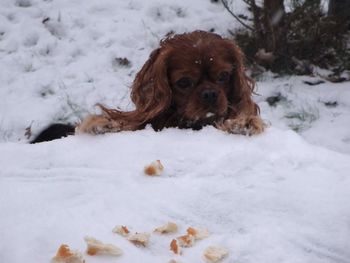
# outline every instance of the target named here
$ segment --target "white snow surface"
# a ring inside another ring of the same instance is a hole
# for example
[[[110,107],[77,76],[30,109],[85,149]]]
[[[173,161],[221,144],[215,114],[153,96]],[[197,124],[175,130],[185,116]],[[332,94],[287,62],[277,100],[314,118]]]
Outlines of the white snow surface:
[[[207,246],[215,245],[227,248],[230,255],[222,262],[253,263],[261,262],[278,263],[350,263],[350,96],[349,83],[334,84],[326,83],[315,86],[304,85],[304,80],[315,81],[318,77],[267,78],[259,81],[255,98],[261,109],[262,118],[271,125],[262,135],[251,137],[227,134],[208,126],[200,131],[172,129],[155,132],[149,127],[142,131],[117,133],[98,136],[81,135],[33,145],[27,143],[24,130],[30,126],[34,135],[51,122],[75,122],[94,110],[94,104],[100,102],[113,107],[132,108],[129,96],[129,87],[136,73],[163,36],[170,31],[180,33],[198,29],[207,30],[213,29],[223,35],[228,35],[227,30],[237,28],[239,24],[218,4],[203,0],[162,1],[158,0],[98,0],[85,1],[69,0],[0,0],[0,228],[0,263],[49,262],[63,242],[80,252],[85,252],[84,236],[90,235],[106,243],[112,243],[123,249],[124,254],[117,258],[105,256],[84,256],[87,262],[127,262],[160,263],[175,259],[182,263],[205,262],[202,253]],[[180,227],[179,233],[161,236],[152,233],[149,248],[139,248],[112,232],[114,225],[127,225],[132,232],[149,232],[169,221],[176,222]],[[209,229],[209,237],[184,250],[183,255],[177,257],[168,249],[171,239],[186,232],[188,226]],[[144,166],[159,158],[165,167],[164,174],[158,177],[150,177],[143,174]],[[283,99],[275,106],[269,106],[265,98],[279,94]],[[115,59],[126,57],[132,66],[124,67],[115,63]],[[236,12],[246,12],[242,3],[233,1]]]

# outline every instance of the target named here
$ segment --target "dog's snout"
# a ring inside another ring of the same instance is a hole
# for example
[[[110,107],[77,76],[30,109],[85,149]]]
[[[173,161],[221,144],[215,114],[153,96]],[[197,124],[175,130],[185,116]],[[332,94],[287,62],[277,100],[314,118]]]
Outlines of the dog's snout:
[[[218,97],[218,92],[214,89],[206,89],[201,92],[200,97],[203,103],[204,102],[206,104],[212,104],[216,102]]]

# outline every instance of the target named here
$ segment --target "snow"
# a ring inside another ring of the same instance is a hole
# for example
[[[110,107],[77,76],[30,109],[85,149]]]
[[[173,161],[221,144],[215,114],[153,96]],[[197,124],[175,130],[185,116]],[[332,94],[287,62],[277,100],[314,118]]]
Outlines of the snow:
[[[348,156],[308,144],[294,132],[270,128],[265,134],[252,138],[221,133],[213,128],[207,128],[200,132],[172,129],[157,133],[149,129],[137,132],[126,132],[96,137],[90,136],[77,136],[51,142],[34,145],[8,143],[3,145],[1,162],[2,172],[1,192],[3,199],[0,209],[4,212],[1,220],[2,244],[2,262],[18,262],[30,257],[36,262],[46,262],[62,242],[84,251],[85,245],[82,238],[88,234],[107,242],[118,244],[125,252],[120,262],[135,262],[141,255],[144,262],[165,262],[173,257],[168,248],[172,236],[160,237],[152,235],[150,249],[139,249],[111,232],[116,224],[124,224],[138,232],[149,232],[168,221],[173,221],[179,224],[183,233],[188,226],[209,228],[211,236],[184,252],[182,262],[200,262],[202,252],[207,245],[216,244],[229,248],[230,256],[227,262],[254,262],[258,261],[285,262],[346,262],[349,257],[349,221],[350,212],[347,202],[350,197],[348,171],[350,167]],[[143,174],[143,166],[156,159],[160,159],[165,167],[165,173],[159,177],[148,177]],[[88,257],[88,262],[104,262],[99,260]],[[21,253],[13,253],[20,248]]]
[[[335,84],[325,83],[315,86],[310,86],[304,83],[304,81],[316,81],[320,78],[298,77],[292,77],[288,78],[275,80],[268,80],[258,83],[258,91],[259,95],[256,98],[259,104],[263,118],[274,126],[284,129],[293,128],[310,143],[328,148],[337,151],[350,154],[350,127],[348,124],[350,120],[350,91],[348,82]],[[276,95],[281,94],[284,99],[274,107],[270,107],[266,101],[267,97]]]
[[[49,262],[61,244],[66,243],[73,249],[85,251],[84,237],[88,235],[123,248],[124,254],[119,258],[83,255],[87,262],[168,262],[171,258],[183,262],[205,262],[202,254],[206,247],[214,245],[227,248],[230,254],[223,262],[350,263],[350,174],[350,91],[347,83],[332,84],[327,82],[316,86],[309,86],[303,82],[319,78],[301,77],[267,78],[258,82],[258,95],[254,96],[261,109],[262,117],[271,125],[264,134],[252,137],[226,134],[211,127],[199,131],[170,129],[155,133],[149,126],[145,130],[97,136],[81,135],[34,145],[27,144],[25,129],[30,126],[34,135],[46,125],[55,121],[74,122],[95,110],[93,105],[98,102],[125,109],[133,108],[129,98],[129,87],[137,71],[163,36],[170,31],[181,32],[199,29],[208,30],[212,28],[225,36],[228,30],[239,26],[220,5],[202,0],[185,1],[135,0],[123,1],[101,0],[86,1],[64,0],[57,1],[21,0],[2,0],[0,4],[0,148],[0,262]],[[161,236],[152,233],[149,248],[139,248],[111,231],[117,225],[127,225],[132,232],[149,232],[169,221],[176,222],[180,227],[180,233]],[[184,250],[183,256],[176,256],[168,249],[171,239],[184,233],[189,226],[208,229],[211,236]],[[156,177],[143,175],[144,166],[159,158],[165,167],[163,175]],[[283,98],[276,106],[269,106],[265,99],[278,94]],[[114,59],[125,57],[131,62],[131,66],[120,66]],[[234,2],[235,9],[244,12],[242,3]]]

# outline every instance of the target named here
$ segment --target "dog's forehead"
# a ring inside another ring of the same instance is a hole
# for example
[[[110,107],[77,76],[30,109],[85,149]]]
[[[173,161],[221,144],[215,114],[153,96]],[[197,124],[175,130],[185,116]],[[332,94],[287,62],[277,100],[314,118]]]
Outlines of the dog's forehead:
[[[186,47],[178,47],[174,48],[169,57],[169,61],[173,68],[176,69],[184,67],[201,68],[205,68],[218,66],[224,64],[230,64],[232,63],[229,50],[214,45],[210,45],[203,40],[199,39],[199,40],[191,45],[187,45]]]

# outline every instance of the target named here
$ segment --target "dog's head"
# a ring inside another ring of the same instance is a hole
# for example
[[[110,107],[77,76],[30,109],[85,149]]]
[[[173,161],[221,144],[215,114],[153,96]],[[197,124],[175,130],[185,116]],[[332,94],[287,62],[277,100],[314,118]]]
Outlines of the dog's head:
[[[250,98],[254,85],[253,81],[244,74],[243,56],[241,51],[231,40],[225,39],[216,34],[202,31],[195,32],[172,36],[161,41],[160,47],[152,52],[150,57],[136,77],[132,89],[131,97],[136,106],[136,110],[139,114],[144,116],[144,123],[171,109],[178,117],[190,123],[200,123],[204,125],[229,115],[237,114],[251,102]]]
[[[161,42],[159,48],[153,51],[143,67],[137,74],[132,87],[131,98],[136,106],[135,110],[126,112],[115,109],[110,109],[100,105],[102,115],[91,115],[75,128],[76,133],[88,132],[95,133],[116,132],[126,130],[136,130],[144,128],[146,124],[150,124],[157,130],[166,127],[192,128],[196,129],[208,124],[214,124],[216,128],[232,133],[249,134],[249,135],[261,133],[264,129],[265,125],[258,115],[258,107],[251,98],[254,86],[254,82],[244,74],[243,56],[240,50],[232,41],[222,38],[217,34],[200,31],[168,37]]]

